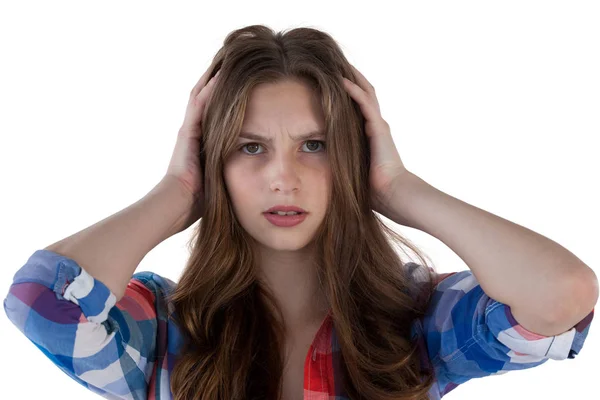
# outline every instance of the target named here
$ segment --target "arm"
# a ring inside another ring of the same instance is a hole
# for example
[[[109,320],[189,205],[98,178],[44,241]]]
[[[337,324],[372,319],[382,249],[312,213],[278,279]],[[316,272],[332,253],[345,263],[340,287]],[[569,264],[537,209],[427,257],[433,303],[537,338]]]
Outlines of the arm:
[[[70,377],[90,390],[105,397],[115,399],[146,399],[167,369],[168,351],[166,331],[161,328],[167,326],[167,296],[176,287],[174,282],[150,272],[140,272],[133,275],[121,300],[117,304],[115,296],[102,282],[95,279],[84,270],[73,260],[48,250],[37,250],[16,273],[4,302],[4,309],[9,320],[56,365]]]
[[[176,284],[149,271],[132,274],[145,254],[158,244],[186,226],[188,210],[187,196],[174,181],[164,179],[143,198],[126,209],[44,249],[36,251],[16,273],[4,302],[4,309],[10,321],[67,375],[94,392],[114,398],[146,398],[149,390],[148,385],[160,374],[157,362],[166,359],[165,335],[159,327],[167,322],[166,296]]]
[[[555,242],[528,229],[461,201],[433,187],[412,173],[407,173],[395,187],[391,202],[392,206],[385,210],[385,215],[397,223],[421,230],[437,238],[453,250],[468,266],[485,292],[492,298],[510,306],[514,316],[524,328],[548,337],[563,332],[571,328],[589,314],[598,299],[598,281],[593,271],[572,253]]]
[[[569,330],[556,335],[546,336],[529,331],[515,319],[510,307],[489,297],[483,290],[470,269],[451,273],[439,274],[435,289],[424,317],[414,321],[413,329],[419,338],[419,344],[422,350],[428,357],[422,363],[433,367],[437,379],[436,383],[440,396],[443,397],[458,386],[472,379],[535,367],[545,363],[548,359],[563,360],[576,358],[582,349],[588,335],[593,316],[593,311]]]
[[[77,261],[80,266],[92,276],[106,285],[119,301],[124,294],[126,287],[138,265],[148,252],[164,240],[181,231],[186,213],[191,207],[191,199],[175,180],[166,175],[147,195],[137,202],[109,217],[89,227],[43,249],[52,251]]]

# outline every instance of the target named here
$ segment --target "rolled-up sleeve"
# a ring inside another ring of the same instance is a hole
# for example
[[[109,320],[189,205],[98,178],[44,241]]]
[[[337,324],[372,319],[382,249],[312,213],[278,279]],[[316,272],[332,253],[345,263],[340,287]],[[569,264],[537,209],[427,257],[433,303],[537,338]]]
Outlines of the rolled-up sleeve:
[[[134,275],[118,304],[114,294],[101,282],[90,275],[73,260],[46,249],[36,251],[16,273],[4,302],[5,313],[15,326],[55,364],[69,376],[90,390],[107,398],[147,399],[147,385],[151,375],[156,357],[157,320],[155,303],[157,291],[162,290],[158,285],[152,286],[151,272],[142,272]]]
[[[450,274],[437,284],[422,324],[428,355],[435,372],[440,392],[442,396],[469,379],[505,373],[512,370],[526,369],[541,365],[549,359],[562,360],[575,357],[580,351],[588,334],[593,315],[593,310],[582,320],[569,330],[560,334],[548,337],[529,331],[519,324],[512,314],[509,306],[487,296],[470,270]]]

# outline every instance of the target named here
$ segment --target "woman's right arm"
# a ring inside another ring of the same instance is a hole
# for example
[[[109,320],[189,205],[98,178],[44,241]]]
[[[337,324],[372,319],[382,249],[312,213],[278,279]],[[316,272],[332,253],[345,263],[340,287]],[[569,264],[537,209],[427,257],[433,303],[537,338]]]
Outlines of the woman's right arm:
[[[123,295],[126,287],[136,268],[147,253],[160,243],[183,229],[187,215],[192,207],[192,198],[173,177],[166,175],[145,197],[121,211],[45,248],[45,249],[75,260],[86,272],[106,285],[119,301]]]
[[[166,176],[145,197],[123,210],[42,250],[37,250],[15,274],[4,304],[5,313],[15,326],[64,372],[89,389],[103,395],[109,394],[118,398],[146,398],[147,386],[157,360],[165,359],[165,354],[158,354],[157,340],[161,340],[159,325],[167,322],[166,295],[175,283],[150,272],[133,273],[143,258],[157,244],[187,227],[191,198],[176,179]]]

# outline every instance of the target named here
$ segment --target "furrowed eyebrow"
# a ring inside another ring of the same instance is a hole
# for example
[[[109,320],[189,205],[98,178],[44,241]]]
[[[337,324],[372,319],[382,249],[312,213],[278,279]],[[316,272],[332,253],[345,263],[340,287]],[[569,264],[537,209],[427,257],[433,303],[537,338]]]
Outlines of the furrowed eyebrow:
[[[319,130],[315,131],[312,131],[305,134],[292,137],[293,140],[298,141],[302,141],[319,138],[325,138],[324,133]],[[250,132],[240,132],[239,138],[249,139],[254,140],[260,141],[272,144],[273,139],[260,135]]]

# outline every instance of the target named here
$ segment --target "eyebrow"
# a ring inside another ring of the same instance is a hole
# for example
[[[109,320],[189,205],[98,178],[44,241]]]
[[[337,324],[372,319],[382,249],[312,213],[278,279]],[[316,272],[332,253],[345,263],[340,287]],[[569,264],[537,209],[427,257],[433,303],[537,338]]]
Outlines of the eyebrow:
[[[311,131],[302,135],[294,136],[291,138],[296,141],[301,141],[318,138],[323,138],[325,137],[324,133],[320,130],[314,130],[316,131]],[[270,138],[250,132],[240,132],[239,138],[249,139],[254,140],[263,141],[267,143],[272,144],[273,140],[274,139]]]

